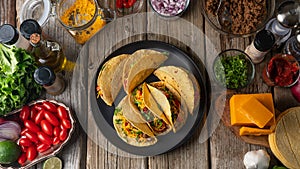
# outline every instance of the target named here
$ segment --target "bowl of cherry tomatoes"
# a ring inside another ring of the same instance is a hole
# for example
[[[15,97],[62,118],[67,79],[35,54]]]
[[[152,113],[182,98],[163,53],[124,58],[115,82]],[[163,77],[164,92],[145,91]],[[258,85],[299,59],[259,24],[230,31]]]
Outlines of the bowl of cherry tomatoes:
[[[8,166],[0,166],[4,168],[28,168],[42,161],[55,155],[62,150],[63,146],[70,140],[71,136],[74,131],[75,127],[75,121],[70,108],[65,105],[54,100],[38,100],[27,104],[29,105],[24,105],[21,109],[17,110],[12,116],[18,117],[16,118],[21,127],[21,131],[19,139],[16,141],[19,146],[21,150],[21,154],[19,157],[17,162]]]

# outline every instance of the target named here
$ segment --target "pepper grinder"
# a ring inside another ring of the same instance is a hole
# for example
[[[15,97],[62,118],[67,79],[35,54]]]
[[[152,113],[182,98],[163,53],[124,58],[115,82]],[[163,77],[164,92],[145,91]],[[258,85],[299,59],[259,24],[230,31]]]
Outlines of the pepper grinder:
[[[275,36],[276,41],[275,46],[276,48],[280,47],[283,43],[287,41],[291,35],[293,28],[297,26],[299,23],[299,16],[300,10],[299,3],[292,0],[288,0],[279,5],[278,10],[276,16],[276,18],[271,19],[266,25],[266,29],[272,32]]]

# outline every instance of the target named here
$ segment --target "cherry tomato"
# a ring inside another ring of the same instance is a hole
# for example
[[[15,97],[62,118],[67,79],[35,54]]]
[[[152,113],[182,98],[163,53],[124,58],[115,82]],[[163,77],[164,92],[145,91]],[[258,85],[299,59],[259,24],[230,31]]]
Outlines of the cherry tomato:
[[[50,136],[54,135],[53,134],[53,127],[50,122],[49,122],[46,120],[42,120],[40,124],[42,131]]]
[[[21,136],[25,136],[25,132],[29,131],[28,130],[28,128],[23,128],[20,134]]]
[[[123,0],[116,0],[116,7],[119,8],[123,8]]]
[[[19,115],[20,119],[24,120],[23,121],[28,119],[30,115],[30,107],[28,105],[24,105],[21,110],[20,114]]]
[[[37,154],[38,154],[35,146],[31,146],[29,147],[28,148],[26,154],[28,160],[32,161],[36,158]]]
[[[64,128],[69,129],[72,127],[70,120],[66,119],[62,119],[62,121],[61,122]]]
[[[51,137],[46,134],[42,132],[38,132],[37,135],[40,141],[45,144],[50,145],[52,144],[52,141]]]
[[[19,141],[19,145],[23,146],[28,147],[32,145],[32,142],[27,138],[21,138]]]
[[[68,135],[68,130],[64,129],[60,132],[59,139],[62,141],[66,140],[66,139]]]
[[[25,127],[27,127],[30,131],[35,132],[39,132],[40,130],[40,129],[33,121],[29,120],[25,120],[24,123]]]
[[[56,116],[52,114],[52,113],[48,111],[44,111],[44,115],[46,120],[48,120],[51,124],[55,126],[59,126],[60,123],[59,122]]]
[[[53,141],[53,145],[58,145],[60,143],[60,139],[58,135],[57,137],[54,137]]]
[[[36,124],[40,124],[40,123],[44,118],[44,110],[40,110],[36,115],[34,118],[34,120]]]
[[[41,145],[40,143],[37,147],[37,151],[41,153],[42,153],[48,150],[48,148],[49,150],[51,146],[46,144],[41,143]]]
[[[60,119],[69,119],[69,117],[67,111],[64,107],[60,106],[57,108],[58,116]]]
[[[31,141],[35,143],[38,143],[39,141],[39,140],[36,134],[30,131],[27,131],[27,133],[26,131],[24,135]]]
[[[38,112],[36,109],[32,108],[31,107],[30,115],[31,115],[30,117],[33,121],[36,116]]]
[[[131,8],[130,7],[128,3],[128,0],[123,0],[123,7],[127,8]]]
[[[57,110],[56,106],[52,103],[48,101],[44,101],[43,104],[43,105],[46,109],[47,110],[51,112],[57,112]]]
[[[35,104],[34,107],[35,109],[39,111],[43,109],[44,109],[43,105],[39,104]]]
[[[53,132],[54,136],[57,136],[55,137],[59,136],[61,129],[58,127],[54,127]]]
[[[26,153],[22,153],[19,157],[18,159],[18,163],[23,166],[27,159]]]
[[[128,0],[128,2],[127,2],[129,7],[132,7],[136,1],[137,0]]]
[[[27,152],[27,148],[29,147],[21,146],[20,147],[22,152]]]

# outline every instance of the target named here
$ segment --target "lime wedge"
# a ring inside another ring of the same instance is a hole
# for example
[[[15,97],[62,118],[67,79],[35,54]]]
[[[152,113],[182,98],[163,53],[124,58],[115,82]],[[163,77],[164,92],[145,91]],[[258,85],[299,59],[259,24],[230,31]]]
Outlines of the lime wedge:
[[[60,159],[57,157],[52,157],[48,159],[44,162],[43,167],[43,169],[62,169],[62,163],[61,159]]]

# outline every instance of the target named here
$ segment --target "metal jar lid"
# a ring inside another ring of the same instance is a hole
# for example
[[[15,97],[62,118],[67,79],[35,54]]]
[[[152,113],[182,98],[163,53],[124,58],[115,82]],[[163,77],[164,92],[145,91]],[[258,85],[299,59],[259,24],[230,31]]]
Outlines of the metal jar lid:
[[[276,19],[277,17],[278,22],[282,24],[284,26],[290,28],[297,26],[300,22],[300,3],[292,0],[290,0],[283,2],[278,8],[278,13]]]
[[[43,66],[39,67],[39,68],[35,70],[34,75],[34,79],[37,83],[41,85],[45,85],[49,86],[53,84],[55,80],[56,76],[52,69],[50,67],[46,66]]]
[[[13,27],[13,26],[9,24],[5,24],[0,27],[0,42],[8,45],[12,45],[16,43],[17,42],[19,38],[19,34],[15,27]]]

